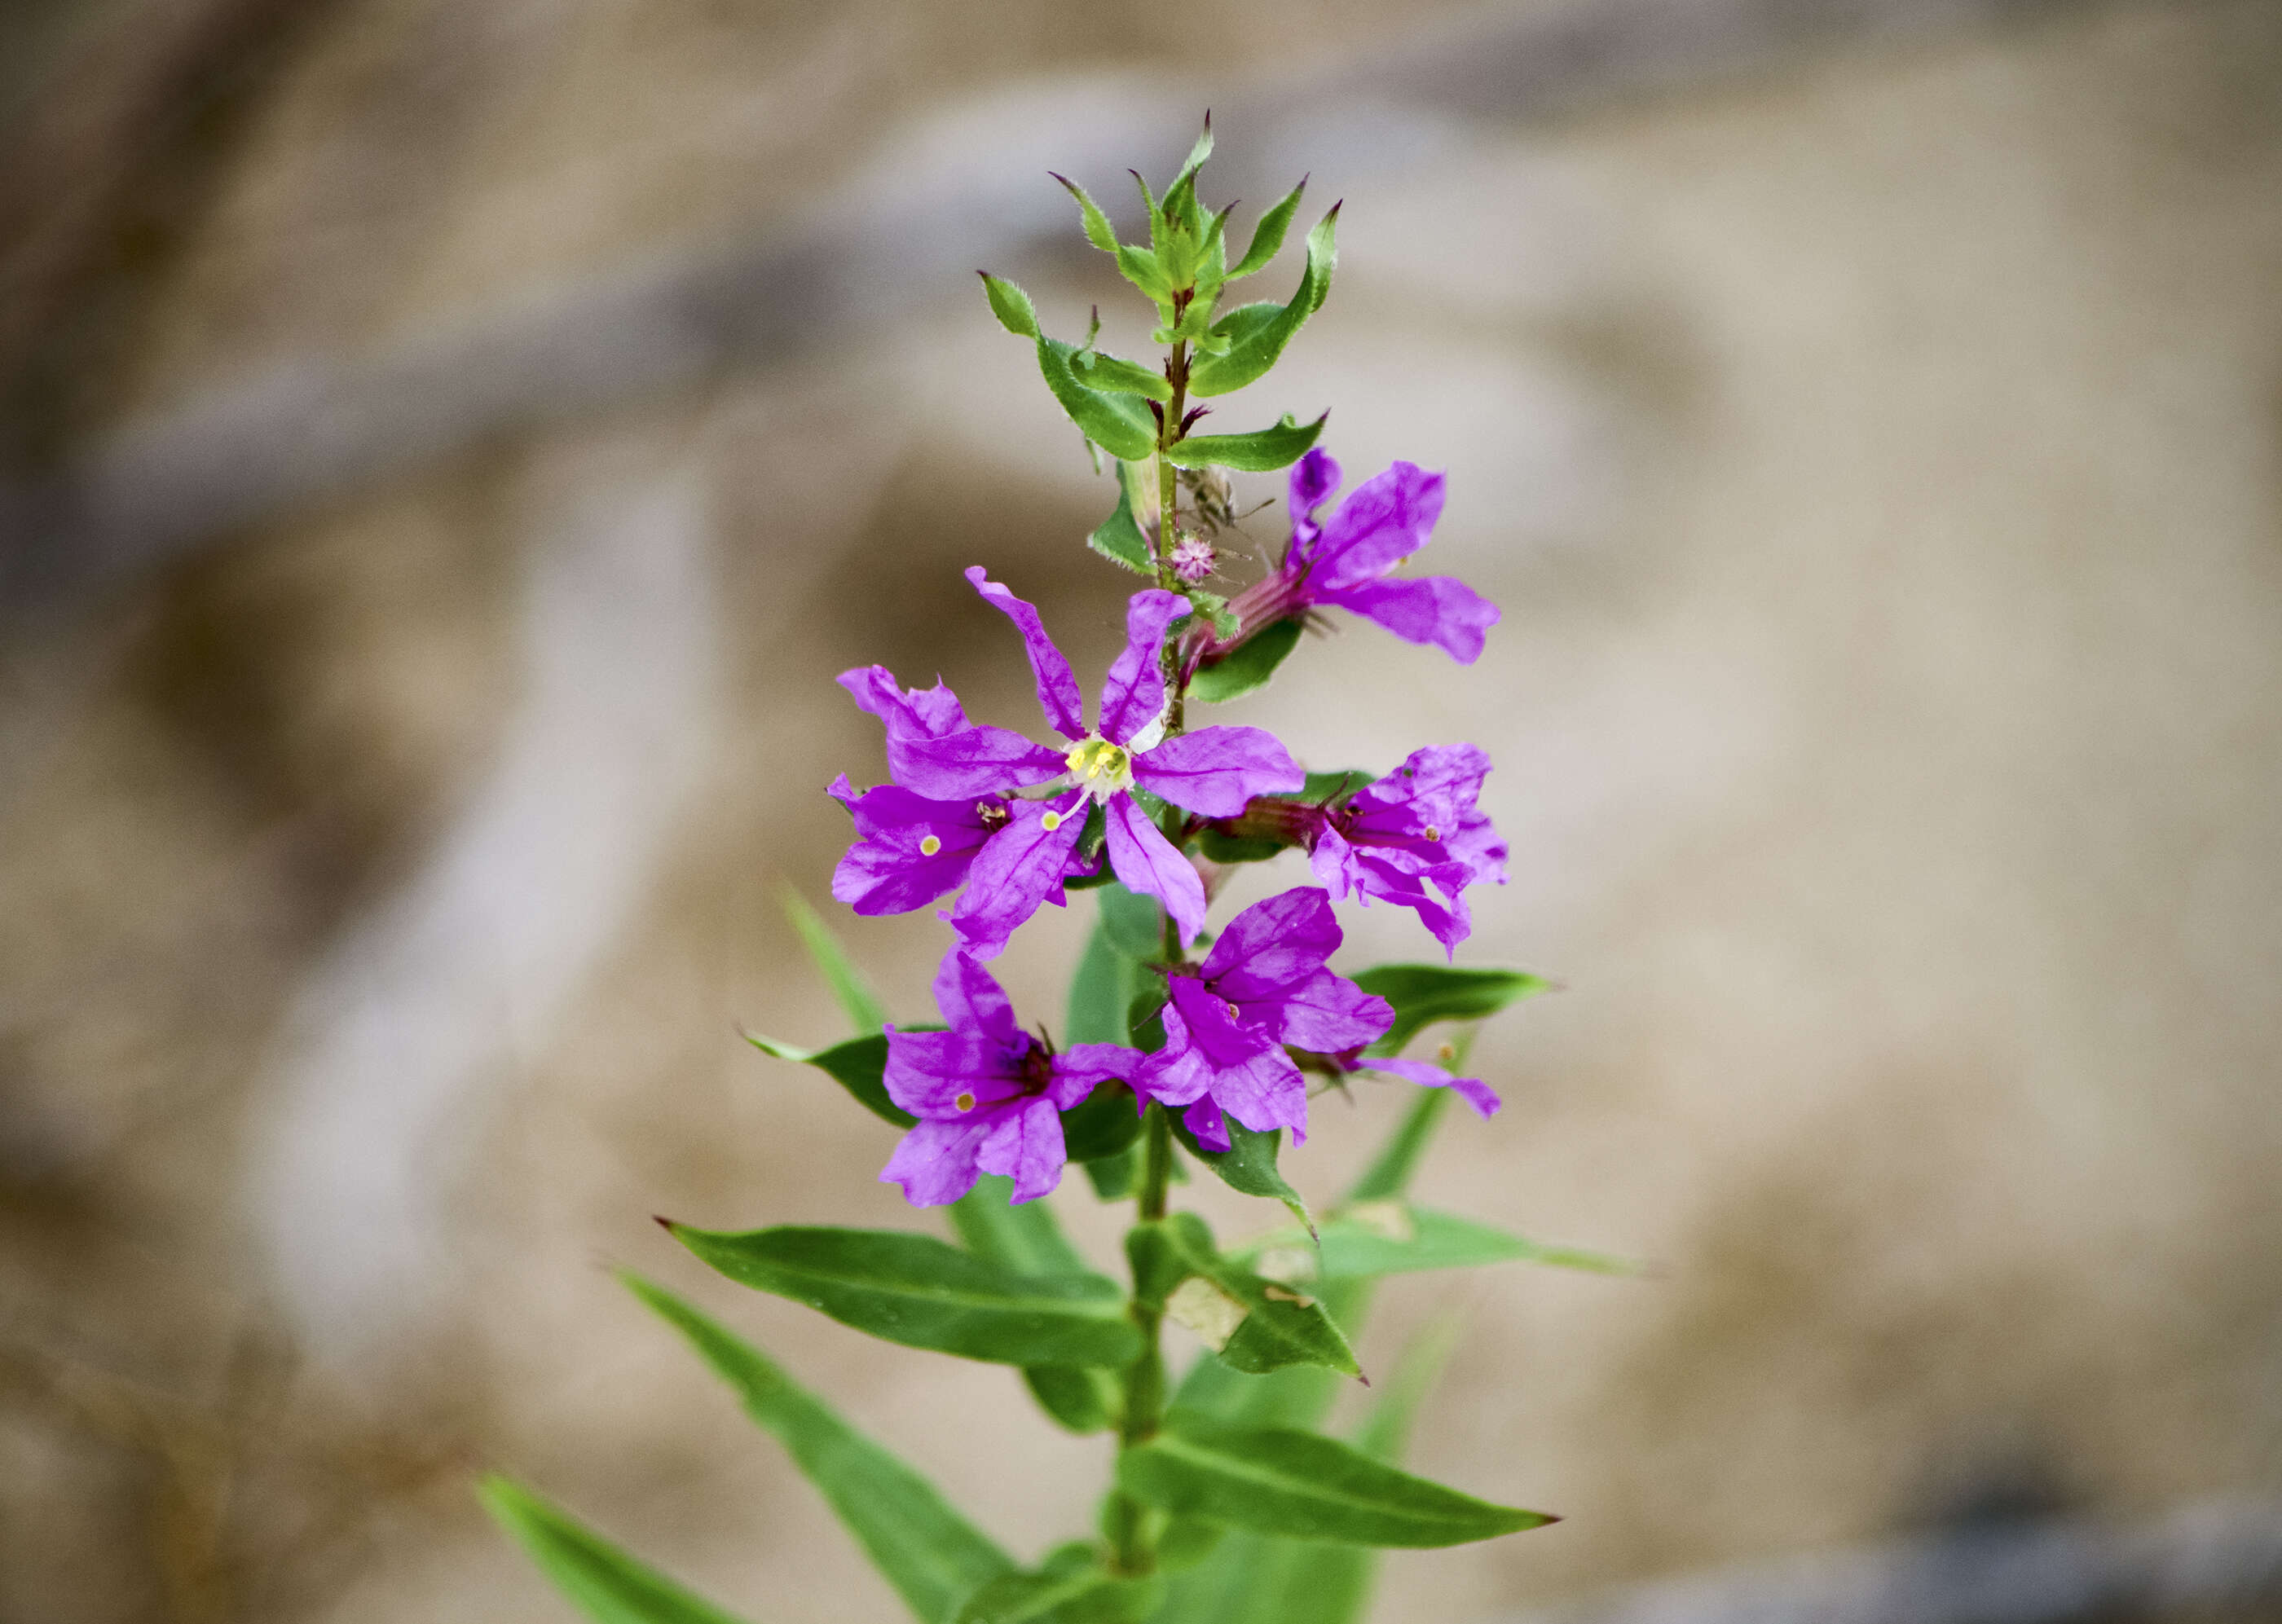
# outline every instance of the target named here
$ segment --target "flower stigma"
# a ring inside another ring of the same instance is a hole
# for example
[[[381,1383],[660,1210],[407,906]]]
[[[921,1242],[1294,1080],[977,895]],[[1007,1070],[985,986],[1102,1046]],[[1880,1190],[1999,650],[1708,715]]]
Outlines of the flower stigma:
[[[922,855],[931,857],[938,854],[942,848],[942,842],[939,837],[930,834],[922,838],[919,847]]]
[[[1114,795],[1129,789],[1132,782],[1129,752],[1095,735],[1073,746],[1066,755],[1066,765],[1079,786],[1098,802],[1106,802]]]
[[[1041,816],[1041,827],[1050,832],[1059,829],[1063,820],[1062,814],[1057,811],[1049,810]]]
[[[975,1108],[977,1102],[975,1094],[969,1090],[957,1095],[953,1102],[957,1110],[962,1113],[970,1112]]]

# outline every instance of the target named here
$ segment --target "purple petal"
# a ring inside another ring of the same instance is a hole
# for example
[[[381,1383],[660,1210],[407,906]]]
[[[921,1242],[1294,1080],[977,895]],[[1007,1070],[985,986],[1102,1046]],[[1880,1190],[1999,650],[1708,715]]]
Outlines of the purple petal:
[[[1252,905],[1231,920],[1203,962],[1202,975],[1231,999],[1262,998],[1300,986],[1317,973],[1344,939],[1323,890],[1315,887],[1295,887]]]
[[[999,1113],[979,1147],[976,1160],[981,1171],[1011,1177],[1014,1182],[1011,1200],[1017,1204],[1036,1199],[1055,1189],[1066,1162],[1066,1147],[1059,1110],[1045,1098],[1035,1098]]]
[[[1484,648],[1486,630],[1501,618],[1500,609],[1453,576],[1429,576],[1409,579],[1366,581],[1316,592],[1317,603],[1342,607],[1375,622],[1409,642],[1439,646],[1462,664],[1474,663]]]
[[[834,873],[832,895],[860,915],[876,916],[912,911],[957,888],[965,880],[975,853],[990,837],[973,801],[935,802],[889,784],[856,795],[843,774],[828,790],[849,808],[861,839],[849,848]],[[930,836],[938,843],[932,855],[922,848]],[[983,805],[1004,805],[994,798]]]
[[[1455,1078],[1444,1069],[1420,1062],[1389,1059],[1378,1059],[1364,1062],[1364,1068],[1402,1078],[1423,1087],[1448,1087],[1467,1101],[1484,1119],[1492,1116],[1502,1107],[1501,1098],[1480,1079]]]
[[[974,1187],[979,1175],[976,1155],[993,1124],[988,1120],[922,1121],[904,1134],[880,1176],[881,1181],[902,1185],[907,1202],[915,1206],[940,1206],[958,1200]]]
[[[1128,793],[1119,793],[1104,803],[1106,853],[1118,879],[1130,891],[1157,898],[1174,920],[1184,943],[1191,940],[1202,930],[1207,907],[1203,886],[1192,862],[1171,844]]]
[[[1338,1053],[1364,1047],[1382,1037],[1393,1024],[1393,1011],[1386,1000],[1364,993],[1354,983],[1326,969],[1279,1002],[1283,1023],[1277,1035],[1284,1042],[1319,1053]]]
[[[1295,1144],[1304,1137],[1307,1117],[1307,1092],[1304,1079],[1292,1060],[1280,1048],[1272,1048],[1239,1065],[1224,1069],[1213,1079],[1210,1096],[1222,1110],[1255,1133],[1286,1127],[1294,1131]]]
[[[966,576],[979,593],[1013,621],[1022,636],[1035,676],[1039,701],[1051,725],[1072,742],[1085,737],[1080,690],[1068,663],[1044,630],[1036,607],[1016,597],[1002,584],[989,581],[982,566],[966,568]]]
[[[1471,912],[1463,898],[1453,896],[1447,904],[1426,888],[1420,877],[1403,869],[1381,852],[1358,851],[1354,869],[1356,898],[1367,904],[1373,898],[1412,909],[1449,955],[1471,934]]]
[[[923,1118],[962,1121],[976,1110],[1023,1094],[1023,1085],[1004,1045],[971,1032],[904,1032],[890,1027],[883,1079],[889,1096],[902,1109]],[[963,1097],[969,1102],[963,1110],[958,1102]]]
[[[946,1024],[954,1032],[981,1035],[1007,1050],[1019,1052],[1028,1046],[1005,992],[984,967],[958,946],[947,950],[933,985],[934,996]]]
[[[1359,792],[1353,805],[1416,804],[1430,809],[1430,815],[1473,806],[1492,765],[1486,753],[1472,744],[1424,746],[1412,752],[1400,767]]]
[[[1321,525],[1321,535],[1311,553],[1317,592],[1377,578],[1427,543],[1444,504],[1444,476],[1428,473],[1408,461],[1399,461],[1356,488]]]
[[[1305,775],[1274,736],[1256,727],[1220,725],[1176,736],[1132,758],[1134,783],[1176,805],[1207,816],[1238,816],[1255,795],[1293,793],[1304,786]]]
[[[1318,833],[1308,856],[1312,873],[1333,900],[1344,900],[1356,883],[1354,850],[1335,827],[1326,824]]]
[[[1129,600],[1127,646],[1110,668],[1101,695],[1099,734],[1114,744],[1123,745],[1153,723],[1166,705],[1160,653],[1166,630],[1173,619],[1188,611],[1189,604],[1180,595],[1157,588],[1135,592]]]
[[[887,669],[875,665],[845,671],[836,679],[864,710],[881,719],[889,736],[936,737],[966,728],[969,724],[957,697],[939,681],[934,690],[903,690]]]
[[[1196,1045],[1176,1004],[1168,1002],[1160,1012],[1167,1040],[1164,1048],[1146,1056],[1143,1077],[1130,1079],[1139,1093],[1169,1106],[1185,1105],[1205,1094],[1217,1069]]]
[[[1176,1010],[1182,1018],[1183,1040],[1215,1069],[1241,1063],[1276,1046],[1275,1024],[1255,1021],[1196,976],[1176,975],[1170,978],[1168,1007]]]
[[[967,888],[950,913],[951,922],[962,938],[965,950],[977,958],[993,958],[1003,951],[1012,935],[1044,901],[1060,900],[1072,851],[1083,831],[1083,795],[1074,795],[1060,802],[1013,802],[1013,816],[974,858]]]
[[[1139,1050],[1114,1044],[1076,1044],[1053,1058],[1047,1097],[1065,1110],[1083,1102],[1097,1087],[1106,1083],[1122,1081],[1129,1084],[1147,1069],[1148,1057]]]
[[[1064,753],[1033,742],[1007,730],[982,725],[938,738],[889,737],[887,751],[890,769],[898,785],[929,798],[946,800],[1001,793],[1048,781],[1067,770]]]
[[[1207,1095],[1198,1100],[1184,1114],[1184,1123],[1203,1149],[1223,1154],[1232,1147],[1222,1109]]]
[[[1288,481],[1287,507],[1294,526],[1309,521],[1315,510],[1334,493],[1343,479],[1339,465],[1321,447],[1313,448],[1292,468]]]

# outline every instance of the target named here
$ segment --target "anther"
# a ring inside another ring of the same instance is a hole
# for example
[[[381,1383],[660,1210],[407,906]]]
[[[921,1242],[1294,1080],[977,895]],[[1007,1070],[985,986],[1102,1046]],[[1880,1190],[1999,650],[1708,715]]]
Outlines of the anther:
[[[1424,831],[1424,839],[1431,842],[1440,842],[1441,838],[1438,826],[1429,824]]]

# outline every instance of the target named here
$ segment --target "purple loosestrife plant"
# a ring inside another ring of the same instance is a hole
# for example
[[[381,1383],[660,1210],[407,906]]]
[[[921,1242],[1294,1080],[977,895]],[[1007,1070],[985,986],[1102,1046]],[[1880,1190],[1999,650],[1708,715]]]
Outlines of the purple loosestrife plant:
[[[1199,404],[1258,383],[1324,299],[1335,264],[1336,206],[1308,234],[1299,285],[1289,299],[1224,306],[1227,290],[1277,259],[1305,184],[1266,211],[1240,255],[1196,192],[1210,126],[1163,193],[1139,186],[1146,244],[1127,243],[1086,191],[1067,181],[1086,236],[1153,305],[1162,359],[1147,365],[1050,336],[1021,290],[985,275],[992,313],[1031,347],[1047,389],[1117,479],[1116,505],[1087,545],[1146,579],[1125,597],[1126,637],[1088,719],[1076,679],[1035,607],[974,567],[966,579],[1019,630],[1053,743],[972,722],[947,686],[907,690],[877,664],[839,680],[883,727],[890,781],[858,793],[843,772],[829,786],[856,830],[831,892],[859,916],[912,913],[957,892],[935,990],[941,1026],[893,1024],[827,927],[796,901],[793,916],[854,1031],[820,1049],[752,1038],[766,1054],[806,1063],[900,1133],[879,1177],[951,1218],[951,1234],[796,1226],[723,1232],[660,1220],[690,1254],[733,1282],[798,1301],[856,1331],[908,1347],[1013,1366],[1053,1424],[1114,1440],[1113,1476],[1092,1525],[1027,1566],[1000,1548],[921,1476],[725,1326],[649,1280],[624,1276],[777,1436],[921,1624],[1201,1624],[1232,1618],[1355,1624],[1367,1603],[1374,1549],[1486,1540],[1550,1520],[1409,1474],[1390,1443],[1427,1372],[1407,1357],[1357,1444],[1320,1430],[1339,1380],[1362,1374],[1354,1345],[1377,1277],[1502,1258],[1611,1266],[1412,1203],[1409,1186],[1451,1094],[1488,1117],[1501,1102],[1483,1080],[1448,1071],[1481,1020],[1547,985],[1518,971],[1424,961],[1340,971],[1337,903],[1387,901],[1412,909],[1448,957],[1469,935],[1468,887],[1505,877],[1506,847],[1479,803],[1490,762],[1471,744],[1421,746],[1393,771],[1308,774],[1269,732],[1245,725],[1190,725],[1190,704],[1234,700],[1274,677],[1316,611],[1339,607],[1471,663],[1498,610],[1455,580],[1391,575],[1429,538],[1444,501],[1444,477],[1400,461],[1328,510],[1339,470],[1315,445],[1324,420],[1199,434]],[[516,1482],[491,1479],[486,1501],[577,1605],[605,1624],[734,1624],[733,1620]],[[1285,1175],[1280,1151],[1305,1140],[1311,1087],[1344,1091],[1366,1074],[1421,1084],[1364,1177],[1317,1213]],[[1098,913],[1059,1027],[1023,1018],[986,967],[1037,909],[1091,889]],[[1276,567],[1229,598],[1207,590],[1233,553],[1218,537],[1238,522],[1229,476],[1289,469],[1291,538]],[[1223,1250],[1202,1219],[1171,1205],[1184,1159],[1243,1194],[1280,1201],[1302,1224]],[[1101,1199],[1135,1203],[1118,1280],[1065,1236],[1049,1200],[1073,1162]],[[1233,866],[1291,852],[1313,872],[1207,931],[1212,897]],[[1201,1349],[1176,1378],[1162,1347],[1167,1319],[1191,1330]],[[1426,1026],[1460,1025],[1431,1063],[1401,1055]],[[1330,661],[1314,676],[1335,705],[1341,675]]]

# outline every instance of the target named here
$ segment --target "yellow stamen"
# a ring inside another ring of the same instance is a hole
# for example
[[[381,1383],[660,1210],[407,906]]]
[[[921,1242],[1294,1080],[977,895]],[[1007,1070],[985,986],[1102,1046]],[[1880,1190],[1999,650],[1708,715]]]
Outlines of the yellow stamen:
[[[1065,756],[1066,765],[1080,786],[1101,800],[1131,785],[1130,754],[1127,749],[1095,736],[1073,746]]]
[[[939,853],[942,848],[942,842],[939,837],[930,834],[923,838],[920,844],[920,848],[923,855],[930,857]]]
[[[972,1111],[977,1104],[976,1096],[971,1092],[962,1092],[954,1100],[955,1109],[963,1113]]]

